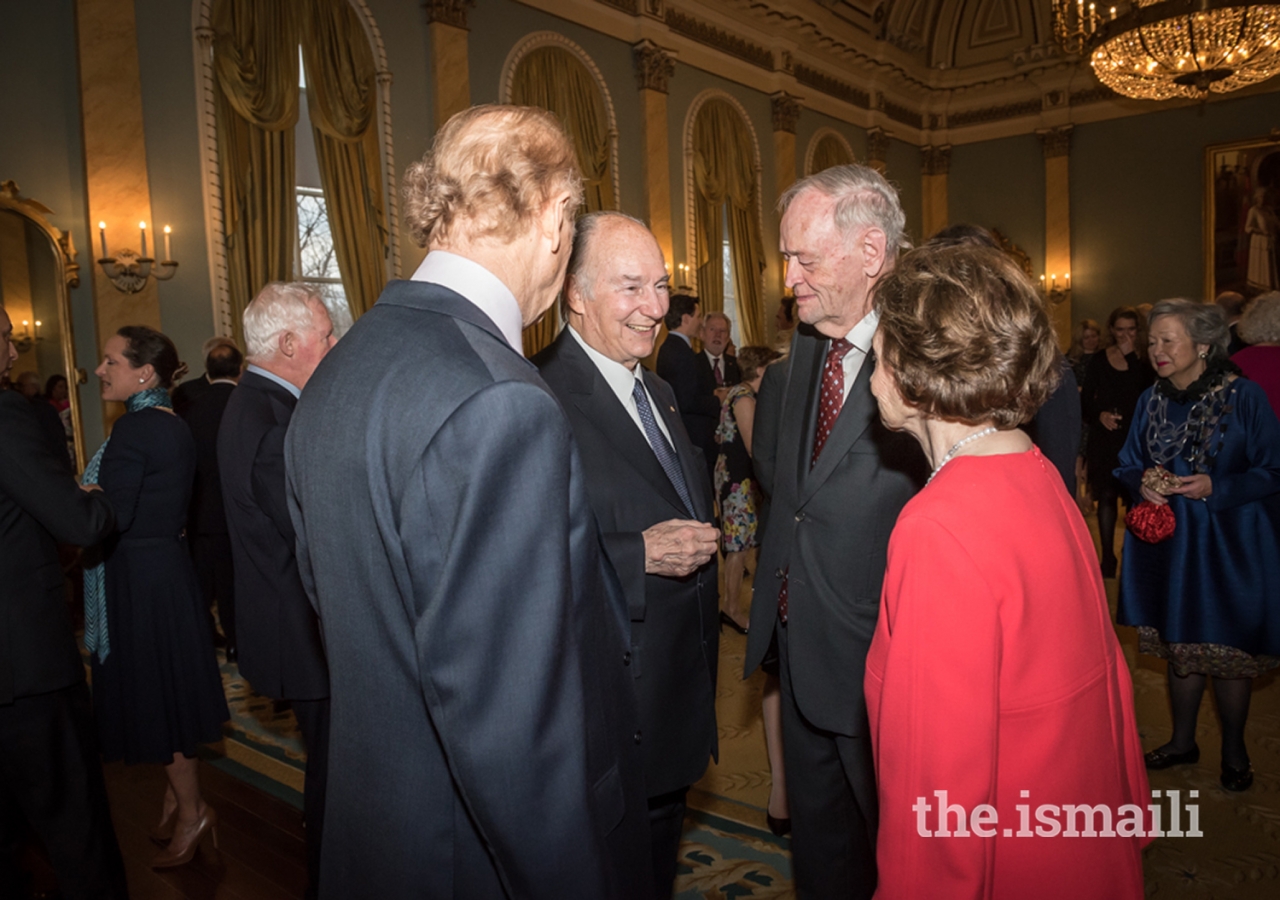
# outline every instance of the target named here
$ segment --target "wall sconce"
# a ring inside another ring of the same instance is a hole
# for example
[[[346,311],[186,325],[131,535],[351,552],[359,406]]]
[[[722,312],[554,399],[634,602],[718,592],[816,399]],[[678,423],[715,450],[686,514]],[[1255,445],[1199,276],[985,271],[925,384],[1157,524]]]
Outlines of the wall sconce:
[[[105,222],[99,221],[99,227],[102,256],[98,261],[105,274],[118,290],[127,293],[135,293],[141,291],[151,276],[159,280],[168,280],[175,274],[178,263],[172,259],[170,244],[171,228],[166,224],[164,231],[165,260],[156,265],[156,260],[147,255],[146,222],[140,222],[141,254],[128,249],[121,250],[114,256],[109,256],[105,231]]]
[[[690,285],[692,271],[689,265],[681,263],[677,267],[678,273],[675,288],[677,292],[689,294],[696,297],[696,287]]]
[[[1040,291],[1042,295],[1049,303],[1054,304],[1060,303],[1067,298],[1071,290],[1071,277],[1069,273],[1064,274],[1064,281],[1059,283],[1057,273],[1051,273],[1046,280],[1044,273],[1040,277]]]
[[[23,331],[11,338],[13,343],[20,353],[24,353],[31,349],[35,344],[44,339],[38,331],[42,326],[42,322],[38,320],[34,322],[34,330],[29,320],[22,320]]]

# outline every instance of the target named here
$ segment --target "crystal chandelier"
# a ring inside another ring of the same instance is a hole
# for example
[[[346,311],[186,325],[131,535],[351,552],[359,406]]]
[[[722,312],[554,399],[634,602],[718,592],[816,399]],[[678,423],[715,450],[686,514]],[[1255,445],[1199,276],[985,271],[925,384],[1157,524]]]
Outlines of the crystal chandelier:
[[[1140,99],[1163,100],[1177,97],[1206,98],[1209,92],[1226,93],[1270,78],[1280,72],[1280,5],[1239,0],[1134,0],[1113,6],[1080,0],[1052,0],[1055,36],[1066,53],[1089,56],[1093,70],[1101,82],[1124,96]]]

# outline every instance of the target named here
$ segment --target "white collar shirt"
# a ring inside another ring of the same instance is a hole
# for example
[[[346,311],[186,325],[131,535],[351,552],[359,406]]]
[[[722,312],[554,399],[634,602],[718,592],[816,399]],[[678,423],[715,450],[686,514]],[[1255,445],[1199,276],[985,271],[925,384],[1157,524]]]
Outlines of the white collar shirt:
[[[853,349],[843,357],[844,386],[843,401],[847,399],[853,384],[859,375],[863,363],[872,349],[872,344],[879,320],[878,311],[873,309],[846,335],[846,339],[853,345]]]
[[[496,325],[509,345],[523,357],[523,342],[522,337],[523,319],[517,300],[509,288],[495,275],[477,262],[446,251],[430,251],[410,280],[433,283],[452,290],[474,305]]]
[[[670,445],[674,446],[663,417],[652,395],[644,385],[642,375],[642,366],[638,361],[634,369],[630,369],[602,354],[590,346],[572,326],[566,326],[570,334],[584,350],[648,443],[633,394],[635,384],[639,382],[648,397],[657,425]]]
[[[265,369],[253,364],[249,364],[246,369],[247,372],[251,372],[276,383],[283,387],[292,394],[295,398],[299,398],[302,390],[282,377]]]

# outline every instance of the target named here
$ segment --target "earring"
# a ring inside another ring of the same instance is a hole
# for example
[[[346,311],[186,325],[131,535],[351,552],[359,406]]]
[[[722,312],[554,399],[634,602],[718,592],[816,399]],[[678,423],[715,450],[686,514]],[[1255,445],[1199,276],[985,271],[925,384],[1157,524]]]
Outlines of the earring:
[[[145,383],[145,380],[147,379],[140,378],[139,381],[140,384]]]
[[[1199,354],[1199,358],[1203,359],[1207,359],[1207,352],[1200,352]]]

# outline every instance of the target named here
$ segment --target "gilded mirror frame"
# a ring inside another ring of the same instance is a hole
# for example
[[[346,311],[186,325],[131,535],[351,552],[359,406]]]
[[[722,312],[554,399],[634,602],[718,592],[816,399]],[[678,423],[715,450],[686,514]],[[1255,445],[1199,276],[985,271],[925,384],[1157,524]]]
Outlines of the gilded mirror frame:
[[[56,304],[59,316],[59,338],[61,342],[63,365],[68,381],[71,418],[77,473],[84,471],[85,457],[81,402],[79,396],[79,386],[87,382],[87,372],[76,365],[69,290],[79,285],[79,265],[74,261],[77,255],[70,232],[65,232],[50,223],[45,217],[53,212],[38,201],[20,196],[20,189],[12,180],[0,182],[0,210],[10,210],[32,223],[47,236],[63,276],[54,280],[57,292]]]

